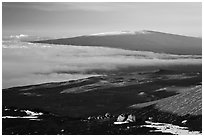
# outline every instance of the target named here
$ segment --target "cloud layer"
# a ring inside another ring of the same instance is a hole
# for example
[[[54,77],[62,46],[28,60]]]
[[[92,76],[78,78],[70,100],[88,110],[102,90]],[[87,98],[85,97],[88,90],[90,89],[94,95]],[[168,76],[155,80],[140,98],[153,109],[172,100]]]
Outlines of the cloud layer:
[[[202,63],[200,56],[184,55],[158,54],[158,53],[139,51],[133,51],[118,49],[98,47],[80,46],[64,46],[60,45],[38,44],[34,44],[23,42],[3,42],[3,50],[2,54],[3,64],[3,88],[22,85],[34,84],[45,83],[43,82],[63,81],[73,79],[83,78],[101,74],[95,73],[98,71],[110,71],[119,70],[122,68],[135,67],[135,69],[143,67],[161,67],[175,65],[198,65]]]

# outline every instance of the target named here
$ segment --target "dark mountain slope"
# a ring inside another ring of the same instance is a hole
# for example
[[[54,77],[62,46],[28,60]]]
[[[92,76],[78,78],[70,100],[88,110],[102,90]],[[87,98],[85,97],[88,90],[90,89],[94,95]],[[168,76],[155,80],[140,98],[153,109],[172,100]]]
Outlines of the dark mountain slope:
[[[40,41],[34,41],[34,43],[40,43],[55,44],[70,45],[91,46],[98,46],[116,48],[120,48],[130,50],[152,51],[155,52],[177,54],[184,54],[201,55],[202,53],[202,39],[193,37],[189,37],[185,36],[171,34],[159,32],[151,31],[143,31],[139,32],[135,32],[133,33],[128,32],[124,32],[112,34],[99,34],[83,36],[68,38],[57,39]]]

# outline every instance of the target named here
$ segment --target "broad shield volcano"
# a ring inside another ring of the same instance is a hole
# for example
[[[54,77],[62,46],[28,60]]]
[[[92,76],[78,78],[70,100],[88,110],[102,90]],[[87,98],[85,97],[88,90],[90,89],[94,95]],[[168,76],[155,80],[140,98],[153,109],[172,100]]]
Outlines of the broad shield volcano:
[[[118,48],[130,50],[149,51],[163,53],[178,54],[182,54],[201,55],[202,53],[202,39],[200,38],[191,37],[185,36],[166,33],[154,31],[146,30],[142,30],[144,31],[138,31],[132,32],[128,31],[114,32],[101,33],[88,35],[84,36],[81,36],[70,38],[55,39],[42,41],[34,41],[34,43],[41,43],[56,44],[69,45],[90,46],[98,46],[105,47]]]

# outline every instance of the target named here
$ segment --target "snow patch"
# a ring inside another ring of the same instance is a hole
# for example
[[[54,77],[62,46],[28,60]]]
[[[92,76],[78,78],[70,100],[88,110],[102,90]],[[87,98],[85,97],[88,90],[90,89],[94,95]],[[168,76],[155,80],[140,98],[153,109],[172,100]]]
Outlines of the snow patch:
[[[129,123],[128,121],[123,121],[125,122],[114,122],[115,125],[119,125]]]
[[[158,123],[150,121],[145,121],[145,123],[149,124],[147,125],[142,125],[141,127],[157,128],[155,129],[157,130],[152,130],[150,131],[155,132],[170,133],[176,135],[196,135],[200,134],[200,135],[202,134],[198,131],[190,131],[189,132],[188,127],[181,127],[179,126],[166,123]]]
[[[27,110],[23,111],[28,115],[32,116],[36,116],[43,115],[43,113],[39,112],[39,113]]]
[[[166,86],[165,88],[162,88],[155,90],[156,92],[159,91],[167,90]]]
[[[39,112],[39,113],[28,110],[20,110],[20,112],[24,112],[29,116],[2,116],[3,119],[9,118],[12,119],[18,118],[27,119],[37,119],[38,117],[39,116],[44,114],[41,112]],[[17,109],[13,110],[16,111],[17,111]]]
[[[118,31],[108,32],[98,33],[87,35],[90,36],[99,36],[114,35],[125,35],[129,34],[133,35],[138,34],[147,34],[151,33],[145,30],[141,30],[143,31]]]
[[[29,119],[32,118],[30,119],[39,118],[36,116],[2,116],[3,119],[10,118],[10,119],[21,118]]]

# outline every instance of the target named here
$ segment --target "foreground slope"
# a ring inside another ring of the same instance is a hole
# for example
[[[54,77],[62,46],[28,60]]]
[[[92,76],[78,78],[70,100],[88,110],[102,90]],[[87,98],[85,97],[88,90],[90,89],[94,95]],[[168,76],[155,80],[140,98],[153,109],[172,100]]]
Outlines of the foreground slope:
[[[106,76],[93,77],[71,81],[55,83],[49,83],[4,89],[2,95],[3,115],[2,119],[3,123],[2,130],[3,134],[88,134],[154,134],[200,134],[202,131],[202,126],[201,93],[202,95],[201,87],[202,75],[199,71],[191,72],[164,70],[160,70],[156,71],[153,71],[141,73],[117,73]],[[114,125],[115,122],[121,114],[127,115],[132,114],[136,116],[136,122],[119,125]],[[110,117],[104,115],[108,113]]]
[[[169,112],[182,116],[189,114],[190,115],[202,115],[202,89],[201,85],[197,85],[199,86],[194,86],[191,88],[177,88],[179,93],[177,95],[166,98],[159,100],[137,104],[131,106],[129,107],[133,109],[136,108],[141,108],[153,105],[155,105],[155,108],[159,109],[161,111]],[[164,88],[163,90],[168,90],[168,88]],[[173,89],[172,87],[171,90]]]
[[[103,33],[88,35],[69,38],[56,39],[39,41],[34,41],[34,43],[40,43],[55,44],[70,45],[91,46],[98,46],[116,48],[120,48],[124,49],[133,50],[150,51],[163,53],[180,54],[184,54],[201,55],[202,53],[202,40],[201,38],[189,37],[185,36],[166,33],[145,30],[145,31],[134,32],[124,31],[116,33]]]
[[[160,74],[153,72],[149,74],[126,73],[95,77],[73,81],[35,85],[28,86],[22,87],[16,87],[3,90],[2,97],[3,95],[2,102],[3,106],[10,106],[22,108],[36,108],[53,113],[58,115],[76,117],[84,117],[92,115],[96,115],[107,112],[114,113],[119,113],[124,110],[129,106],[134,104],[138,104],[147,102],[160,100],[160,99],[175,95],[180,93],[180,87],[187,89],[200,83],[201,81],[201,73],[193,72],[184,73],[182,72],[178,74],[177,73],[168,75],[168,70],[166,74]],[[191,109],[188,103],[185,107]],[[164,104],[166,104],[173,100],[174,102],[174,98]],[[171,109],[175,110],[175,106],[171,105],[170,106],[174,107]],[[184,101],[188,97],[183,97]],[[189,112],[191,110],[186,110]],[[184,92],[185,94],[188,92]],[[193,96],[189,96],[190,98]]]

